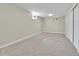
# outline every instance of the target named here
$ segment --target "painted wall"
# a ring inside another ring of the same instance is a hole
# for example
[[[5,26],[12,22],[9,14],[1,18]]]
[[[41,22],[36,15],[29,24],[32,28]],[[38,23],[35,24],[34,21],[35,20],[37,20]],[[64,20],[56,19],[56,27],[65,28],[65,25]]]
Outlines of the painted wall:
[[[64,33],[65,29],[65,21],[64,17],[59,17],[56,21],[56,18],[52,17],[48,17],[50,18],[46,18],[44,21],[43,31],[47,32],[56,33]]]
[[[28,15],[26,11],[14,5],[10,4],[0,4],[0,46],[8,43],[19,39],[27,36],[41,31],[41,21],[42,20],[38,19],[34,21],[31,17],[32,16]]]
[[[67,37],[72,43],[73,45],[74,43],[74,45],[77,49],[79,52],[79,5],[78,5],[73,9],[75,10],[71,9],[66,16],[65,23],[65,33]]]
[[[78,53],[79,51],[79,16],[78,18]],[[78,5],[78,17],[79,15],[79,3]]]
[[[73,42],[73,11],[72,10],[66,15],[65,22],[65,34],[70,41]]]
[[[79,49],[78,47],[79,45],[78,46],[79,38],[79,5],[77,5],[74,9],[74,44],[77,49]]]

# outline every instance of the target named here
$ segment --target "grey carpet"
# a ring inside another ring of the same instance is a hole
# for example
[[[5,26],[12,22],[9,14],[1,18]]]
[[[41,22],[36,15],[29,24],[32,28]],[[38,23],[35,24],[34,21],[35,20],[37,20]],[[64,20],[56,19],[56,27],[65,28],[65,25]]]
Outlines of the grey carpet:
[[[38,35],[37,35],[22,41],[18,43],[12,45],[4,48],[0,50],[2,51],[2,53],[6,56],[78,56],[78,53],[76,49],[70,41],[62,34],[58,34],[54,33],[55,34],[49,33],[42,33]]]

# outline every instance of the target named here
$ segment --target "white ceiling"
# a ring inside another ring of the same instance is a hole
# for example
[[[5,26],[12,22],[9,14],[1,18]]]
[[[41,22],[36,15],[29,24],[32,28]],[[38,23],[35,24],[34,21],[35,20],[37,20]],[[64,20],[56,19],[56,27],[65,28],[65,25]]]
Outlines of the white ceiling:
[[[20,3],[16,4],[18,5],[25,9],[30,11],[30,12],[34,11],[35,12],[40,13],[40,16],[45,17],[47,17],[49,13],[51,13],[55,16],[64,16],[72,6],[74,4],[72,3]]]

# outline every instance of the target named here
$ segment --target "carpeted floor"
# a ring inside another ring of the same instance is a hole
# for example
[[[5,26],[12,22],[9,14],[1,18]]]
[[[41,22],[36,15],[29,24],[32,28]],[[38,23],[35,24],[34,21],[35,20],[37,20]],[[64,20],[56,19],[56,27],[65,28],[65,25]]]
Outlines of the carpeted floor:
[[[27,39],[15,44],[2,49],[1,48],[1,53],[2,51],[3,55],[8,56],[78,56],[78,53],[76,49],[68,39],[62,34],[58,34],[54,33],[55,34],[49,33],[41,33],[41,34],[34,36],[28,39]]]

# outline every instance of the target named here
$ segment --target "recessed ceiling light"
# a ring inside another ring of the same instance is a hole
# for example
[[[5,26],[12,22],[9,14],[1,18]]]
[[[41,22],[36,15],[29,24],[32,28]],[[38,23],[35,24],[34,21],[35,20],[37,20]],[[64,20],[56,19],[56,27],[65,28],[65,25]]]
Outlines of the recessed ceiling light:
[[[39,16],[40,14],[36,12],[32,11],[32,15],[34,15]]]
[[[53,14],[49,13],[48,16],[53,16]]]
[[[37,16],[36,15],[32,15],[32,19],[37,19]]]

